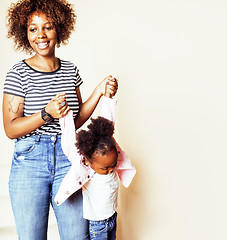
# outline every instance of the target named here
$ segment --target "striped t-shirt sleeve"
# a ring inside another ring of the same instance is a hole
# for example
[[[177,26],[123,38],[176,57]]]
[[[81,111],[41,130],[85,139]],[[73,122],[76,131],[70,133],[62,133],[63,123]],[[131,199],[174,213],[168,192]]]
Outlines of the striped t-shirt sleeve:
[[[7,74],[4,85],[4,88],[3,93],[11,94],[14,95],[19,96],[24,98],[25,96],[25,92],[22,85],[20,73],[14,69],[11,69]]]
[[[77,67],[75,67],[76,77],[75,86],[76,88],[80,86],[83,82],[80,76],[79,71]]]

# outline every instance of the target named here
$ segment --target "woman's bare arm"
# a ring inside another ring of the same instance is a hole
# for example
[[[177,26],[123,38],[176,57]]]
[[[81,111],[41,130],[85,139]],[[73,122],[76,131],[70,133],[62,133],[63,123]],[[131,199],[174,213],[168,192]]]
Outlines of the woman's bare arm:
[[[78,114],[75,119],[75,123],[76,129],[80,128],[91,116],[97,105],[102,95],[114,96],[116,93],[118,86],[117,80],[111,76],[108,76],[97,86],[91,95],[87,100],[87,101],[83,103],[81,95],[80,88],[76,88],[76,92],[78,99],[80,107],[79,113]]]
[[[7,136],[11,139],[19,138],[28,134],[35,130],[46,123],[41,117],[41,111],[38,112],[30,116],[24,117],[24,99],[25,98],[9,94],[3,94],[3,122],[5,131]],[[45,108],[48,113],[54,118],[58,118],[62,117],[67,114],[69,108],[67,102],[65,106],[61,106],[60,102],[65,101],[65,94],[59,93],[49,102]]]
[[[44,124],[44,120],[42,120],[41,116],[41,112],[39,112],[31,116],[27,117],[23,117],[24,107],[24,98],[17,96],[9,94],[4,94],[3,97],[3,122],[5,131],[7,136],[11,139],[21,137],[33,131]]]

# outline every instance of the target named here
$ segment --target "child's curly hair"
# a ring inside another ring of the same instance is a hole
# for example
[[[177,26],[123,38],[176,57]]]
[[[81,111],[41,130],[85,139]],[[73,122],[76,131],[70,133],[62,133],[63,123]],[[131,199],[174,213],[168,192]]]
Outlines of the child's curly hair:
[[[27,38],[27,23],[29,18],[34,12],[39,11],[45,13],[47,17],[51,19],[56,29],[58,39],[57,40],[57,47],[59,47],[61,43],[66,44],[71,34],[74,29],[75,22],[76,20],[76,16],[71,4],[70,4],[65,0],[20,0],[15,3],[11,4],[8,10],[7,19],[7,25],[9,29],[7,37],[14,39],[14,45],[16,50],[21,50],[31,54],[34,51],[31,47]]]
[[[91,119],[91,123],[87,126],[89,130],[82,130],[77,133],[76,138],[77,140],[76,145],[80,154],[86,157],[88,161],[92,163],[93,159],[93,157],[92,157],[94,153],[100,154],[102,156],[106,155],[107,153],[115,148],[116,148],[115,141],[112,136],[113,136],[114,130],[114,126],[113,122],[109,120],[102,117],[98,117],[97,119]]]

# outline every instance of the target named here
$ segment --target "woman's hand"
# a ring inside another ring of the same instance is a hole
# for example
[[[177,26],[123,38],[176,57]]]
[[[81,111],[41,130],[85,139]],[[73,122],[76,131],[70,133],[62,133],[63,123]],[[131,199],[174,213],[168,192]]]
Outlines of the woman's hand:
[[[107,97],[111,97],[115,95],[117,91],[118,87],[118,80],[115,78],[114,78],[110,75],[104,79],[98,86],[100,93],[100,95],[103,95]]]
[[[106,97],[112,98],[117,92],[118,88],[118,80],[115,78],[111,78],[111,80],[110,78],[106,84],[106,87],[104,95]]]
[[[68,112],[70,109],[66,100],[66,94],[64,93],[58,93],[57,95],[52,98],[50,102],[46,105],[45,110],[48,113],[54,118],[61,118],[65,116]]]
[[[80,108],[79,112],[76,117],[75,120],[75,125],[77,129],[81,127],[90,117],[95,109],[99,101],[100,97],[104,95],[105,96],[110,98],[116,94],[118,87],[118,82],[116,78],[114,78],[110,75],[111,76],[106,77],[95,89],[89,98],[83,104],[79,88],[79,86],[76,90],[77,95],[78,97]]]

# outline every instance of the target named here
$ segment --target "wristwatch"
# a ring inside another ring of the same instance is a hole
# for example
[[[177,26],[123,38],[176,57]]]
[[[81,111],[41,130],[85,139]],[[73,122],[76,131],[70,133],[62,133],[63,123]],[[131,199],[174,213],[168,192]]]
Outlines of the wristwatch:
[[[53,118],[50,114],[45,111],[45,106],[41,111],[41,117],[45,122],[49,122],[53,120]]]

